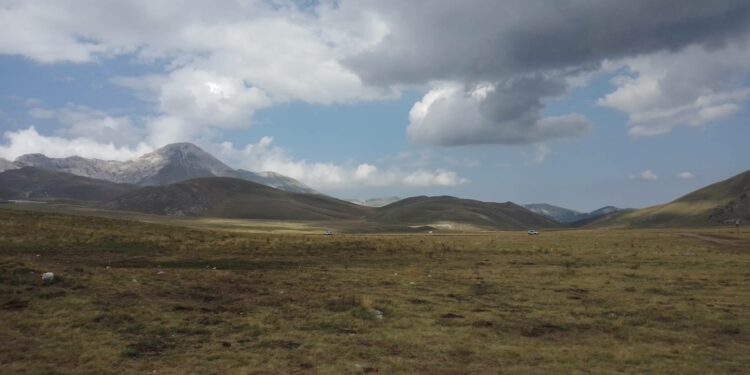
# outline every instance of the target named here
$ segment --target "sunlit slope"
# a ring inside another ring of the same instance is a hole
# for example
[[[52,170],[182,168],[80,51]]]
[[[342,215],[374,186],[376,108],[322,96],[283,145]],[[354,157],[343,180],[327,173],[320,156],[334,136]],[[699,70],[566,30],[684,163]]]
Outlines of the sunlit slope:
[[[32,167],[25,167],[18,169],[13,169],[0,173],[0,199],[27,200],[64,200],[87,201],[102,201],[112,199],[135,189],[135,186],[79,176],[67,173],[58,172]]]
[[[290,193],[263,185],[239,179],[219,177],[194,179],[164,186],[146,187],[120,197],[104,204],[102,208],[162,215],[283,220],[310,220],[355,219],[363,217],[370,209],[323,195],[313,194]]]
[[[501,203],[485,202],[448,196],[438,196],[434,197],[420,196],[405,199],[377,209],[371,217],[374,222],[396,222],[411,225],[432,225],[444,223],[458,223],[472,225],[479,228],[507,230],[524,230],[534,228],[554,228],[561,227],[561,224],[529,210],[512,202]]]
[[[734,222],[737,218],[746,221],[750,220],[750,209],[748,205],[748,194],[750,190],[750,170],[738,175],[697,190],[666,204],[654,206],[630,212],[604,216],[588,226],[641,227],[672,227],[713,225]]]

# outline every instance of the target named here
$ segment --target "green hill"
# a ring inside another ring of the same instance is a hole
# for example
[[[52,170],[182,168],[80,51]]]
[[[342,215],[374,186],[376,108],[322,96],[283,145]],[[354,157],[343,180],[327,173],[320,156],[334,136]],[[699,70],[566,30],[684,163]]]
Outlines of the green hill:
[[[666,204],[654,206],[624,213],[606,215],[588,225],[591,226],[638,227],[691,227],[732,223],[739,218],[745,222],[750,221],[750,210],[748,196],[750,192],[750,170],[740,174],[697,190]]]
[[[244,180],[220,177],[194,179],[165,186],[153,186],[141,188],[102,204],[100,208],[162,215],[280,220],[353,220],[370,223],[377,227],[418,226],[426,225],[455,230],[478,229],[526,230],[532,228],[555,228],[561,225],[513,203],[491,203],[451,197],[417,197],[405,199],[383,207],[375,208],[363,206],[322,195],[287,192]]]
[[[440,196],[434,197],[421,196],[404,199],[375,210],[370,219],[377,222],[386,223],[400,223],[412,225],[426,225],[433,226],[459,224],[468,225],[486,229],[513,230],[523,230],[535,228],[556,228],[562,225],[550,219],[534,213],[523,207],[511,202],[501,203],[485,202],[448,196]]]
[[[31,167],[25,167],[20,169],[13,169],[0,173],[0,199],[17,200],[50,200],[55,199],[85,201],[105,201],[134,190],[134,186],[127,184],[122,184],[101,180],[78,176],[72,174]]]
[[[219,177],[194,179],[164,186],[154,186],[142,188],[103,204],[102,208],[162,215],[215,217],[280,220],[313,220],[354,219],[362,217],[368,212],[368,208],[326,196],[313,194],[290,193],[252,182],[233,178]]]

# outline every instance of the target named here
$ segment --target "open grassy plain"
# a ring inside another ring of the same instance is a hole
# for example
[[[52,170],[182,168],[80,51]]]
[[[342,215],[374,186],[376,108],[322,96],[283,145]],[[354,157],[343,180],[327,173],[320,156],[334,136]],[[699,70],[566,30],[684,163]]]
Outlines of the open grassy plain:
[[[545,232],[534,238],[520,232],[468,233],[462,234],[336,235],[253,233],[200,229],[134,221],[0,208],[0,373],[7,374],[229,374],[423,373],[428,374],[503,373],[672,373],[677,374],[746,373],[750,365],[750,234],[734,234],[732,229],[680,230],[586,230]],[[53,284],[43,285],[40,274],[49,270],[59,276]]]
[[[216,230],[243,233],[304,234],[321,234],[328,230],[332,230],[338,233],[399,233],[428,232],[431,228],[401,224],[374,223],[362,220],[271,220],[201,217],[156,215],[126,211],[106,210],[78,203],[58,202],[31,202],[27,203],[10,203],[2,204],[0,208],[51,213],[59,213],[78,216],[85,216],[127,220],[205,230]],[[438,222],[435,226],[438,230],[448,228],[459,228],[464,230],[481,231],[482,229],[469,224],[453,223],[442,225]]]

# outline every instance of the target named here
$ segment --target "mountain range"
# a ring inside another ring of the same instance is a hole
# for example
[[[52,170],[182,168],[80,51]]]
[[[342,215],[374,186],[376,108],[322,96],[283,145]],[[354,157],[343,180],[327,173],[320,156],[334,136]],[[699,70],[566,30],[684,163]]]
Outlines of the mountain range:
[[[197,146],[187,143],[180,143],[167,146],[133,160],[124,162],[108,161],[78,157],[50,158],[40,154],[23,155],[12,162],[0,160],[0,200],[62,200],[80,202],[108,210],[129,211],[160,215],[289,220],[342,220],[373,224],[414,228],[429,226],[437,228],[510,230],[573,227],[674,227],[714,225],[733,222],[738,219],[750,221],[750,171],[700,189],[666,204],[635,210],[609,206],[587,213],[583,213],[543,203],[521,206],[511,202],[497,203],[446,196],[420,196],[401,199],[394,197],[373,199],[354,203],[322,195],[294,179],[271,172],[254,172],[231,168]]]
[[[199,178],[168,185],[143,187],[104,203],[99,207],[113,210],[138,212],[162,215],[284,220],[356,220],[379,224],[412,227],[430,226],[452,229],[459,227],[500,230],[518,230],[532,228],[558,228],[560,224],[510,202],[504,203],[483,202],[446,196],[432,197],[421,196],[409,198],[381,207],[368,207],[322,195],[287,192],[247,181],[231,178]]]
[[[284,176],[269,173],[257,174],[246,171],[228,169],[216,159],[194,146],[178,143],[136,159],[137,163],[116,163],[73,157],[62,159],[53,159],[38,155],[28,155],[18,158],[10,170],[0,173],[0,199],[13,200],[54,200],[77,201],[106,210],[125,211],[159,215],[277,220],[354,221],[371,224],[375,227],[401,229],[426,227],[453,229],[468,228],[498,230],[523,230],[531,228],[558,228],[560,224],[510,202],[503,203],[485,202],[445,196],[433,197],[419,196],[385,204],[397,198],[372,200],[368,203],[381,207],[361,205],[319,194],[281,190],[249,180],[258,176],[268,183],[295,187],[294,181]],[[111,180],[85,177],[78,174],[106,177]],[[202,176],[228,173],[231,177]],[[110,180],[136,182],[132,184],[114,182]]]
[[[19,169],[13,169],[0,173],[0,199],[11,200],[43,200],[47,199],[89,201],[102,201],[111,199],[136,189],[134,185],[117,183],[74,175],[69,173],[59,172],[31,167],[24,167]]]
[[[349,202],[360,205],[364,206],[373,207],[382,207],[387,205],[398,201],[402,199],[402,198],[395,196],[387,197],[373,198],[364,200],[358,199],[347,199]]]
[[[50,158],[41,154],[28,154],[20,156],[13,162],[0,159],[0,170],[4,170],[27,167],[33,167],[118,183],[124,183],[141,186],[163,185],[201,177],[231,177],[247,180],[291,192],[315,193],[315,191],[295,179],[272,172],[263,172],[257,173],[241,169],[235,170],[192,143],[174,143],[132,160],[122,162],[109,160],[89,159],[77,156],[62,158]]]
[[[101,208],[161,215],[282,220],[344,220],[364,217],[367,212],[366,208],[344,201],[318,194],[298,193],[284,191],[241,179],[222,177],[192,179],[168,185],[143,187],[103,203]]]
[[[14,162],[3,162],[0,167],[10,169],[0,173],[0,199],[6,199],[82,201],[101,209],[136,212],[160,215],[285,220],[343,220],[370,223],[378,227],[403,228],[415,228],[434,225],[446,228],[462,228],[515,230],[533,228],[560,228],[558,223],[510,202],[504,203],[484,202],[445,196],[437,197],[414,197],[401,200],[397,197],[378,198],[354,203],[319,194],[296,180],[273,172],[254,172],[231,168],[197,146],[187,143],[178,143],[169,145],[130,161],[123,162],[88,159],[80,157],[50,158],[40,154],[29,154],[18,157]]]

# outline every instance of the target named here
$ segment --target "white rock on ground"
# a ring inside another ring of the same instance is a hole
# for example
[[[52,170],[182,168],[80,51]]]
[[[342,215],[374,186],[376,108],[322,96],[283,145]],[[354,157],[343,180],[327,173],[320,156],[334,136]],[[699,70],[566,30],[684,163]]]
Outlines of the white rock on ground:
[[[50,272],[46,272],[41,275],[43,281],[48,283],[53,282],[55,277],[54,273]]]

